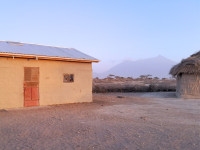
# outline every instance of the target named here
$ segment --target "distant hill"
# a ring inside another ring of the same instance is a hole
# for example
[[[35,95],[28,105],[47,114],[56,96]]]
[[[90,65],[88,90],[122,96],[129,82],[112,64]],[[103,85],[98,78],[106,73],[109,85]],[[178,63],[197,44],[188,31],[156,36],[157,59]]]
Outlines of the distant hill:
[[[94,77],[98,77],[102,78],[106,77],[110,74],[117,75],[115,76],[129,77],[133,77],[135,78],[140,76],[141,75],[145,75],[149,74],[153,76],[153,77],[166,78],[170,77],[169,72],[172,66],[176,64],[177,63],[173,61],[162,56],[157,56],[157,57],[145,59],[134,61],[125,61],[113,67],[107,71],[102,73],[94,73]]]

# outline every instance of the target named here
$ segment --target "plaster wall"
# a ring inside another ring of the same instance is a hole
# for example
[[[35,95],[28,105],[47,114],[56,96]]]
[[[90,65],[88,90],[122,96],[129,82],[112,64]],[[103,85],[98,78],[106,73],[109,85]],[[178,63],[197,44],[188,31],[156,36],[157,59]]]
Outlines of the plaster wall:
[[[62,104],[67,103],[88,102],[92,102],[92,67],[91,63],[66,62],[62,61],[58,61],[42,60],[10,58],[0,57],[0,109],[5,108],[15,108],[24,107],[24,86],[23,88],[24,80],[24,67],[39,67],[39,105],[43,105]],[[63,74],[67,74],[65,73],[74,74],[74,82],[68,83],[63,83]]]

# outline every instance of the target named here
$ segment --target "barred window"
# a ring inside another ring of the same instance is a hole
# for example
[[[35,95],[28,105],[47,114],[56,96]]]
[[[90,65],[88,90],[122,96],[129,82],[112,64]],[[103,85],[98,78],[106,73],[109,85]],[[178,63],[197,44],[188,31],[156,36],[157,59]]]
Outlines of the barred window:
[[[74,82],[74,74],[64,74],[63,79],[64,84],[65,83]]]

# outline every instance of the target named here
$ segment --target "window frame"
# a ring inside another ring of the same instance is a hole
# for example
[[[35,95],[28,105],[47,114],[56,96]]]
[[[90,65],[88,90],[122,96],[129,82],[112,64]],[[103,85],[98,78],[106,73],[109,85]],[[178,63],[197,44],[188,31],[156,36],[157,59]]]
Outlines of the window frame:
[[[74,74],[70,73],[64,73],[63,76],[63,83],[74,83]]]

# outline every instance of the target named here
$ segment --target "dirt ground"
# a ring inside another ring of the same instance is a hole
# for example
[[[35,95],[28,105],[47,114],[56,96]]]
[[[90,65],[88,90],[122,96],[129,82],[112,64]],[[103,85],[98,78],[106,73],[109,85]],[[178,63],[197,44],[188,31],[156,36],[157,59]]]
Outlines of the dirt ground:
[[[0,150],[9,150],[22,149],[27,150],[31,149],[36,150],[43,150],[47,149],[58,150],[66,150],[75,149],[79,150],[92,149],[98,150],[111,149],[116,150],[120,149],[137,150],[200,150],[200,99],[179,99],[175,98],[175,94],[171,92],[160,93],[121,93],[93,94],[94,103],[71,104],[41,107],[6,110],[0,110]]]

